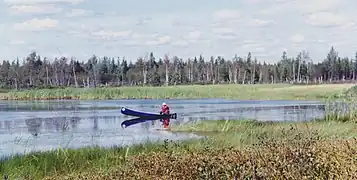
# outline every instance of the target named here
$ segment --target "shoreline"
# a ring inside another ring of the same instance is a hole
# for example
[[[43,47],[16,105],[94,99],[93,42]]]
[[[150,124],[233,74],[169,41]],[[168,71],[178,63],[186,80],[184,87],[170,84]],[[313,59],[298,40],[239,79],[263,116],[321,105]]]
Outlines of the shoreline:
[[[81,173],[83,178],[96,179],[101,179],[111,177],[115,179],[121,177],[129,178],[133,174],[138,174],[138,178],[142,178],[146,177],[157,178],[164,177],[166,173],[154,170],[159,174],[149,173],[158,166],[163,166],[170,169],[176,166],[178,169],[171,170],[181,176],[187,173],[182,168],[188,163],[202,163],[202,159],[206,158],[211,159],[211,164],[227,163],[234,166],[234,163],[225,158],[218,161],[214,160],[228,153],[232,159],[237,158],[236,152],[242,155],[249,155],[246,151],[259,152],[264,154],[268,157],[283,155],[289,153],[288,149],[285,152],[284,148],[295,148],[303,150],[301,153],[309,153],[312,151],[306,151],[307,146],[303,143],[310,143],[312,149],[324,147],[327,154],[336,150],[336,147],[342,149],[346,147],[343,143],[338,141],[351,137],[357,137],[357,133],[354,131],[353,122],[328,121],[324,120],[307,122],[261,122],[253,120],[211,120],[198,123],[187,124],[176,128],[171,128],[172,132],[184,133],[185,132],[196,133],[206,133],[207,137],[192,139],[172,141],[156,141],[120,147],[116,146],[105,148],[96,146],[92,147],[85,147],[77,149],[58,149],[50,151],[39,152],[35,152],[24,155],[12,156],[6,160],[1,160],[0,174],[4,175],[11,174],[10,179],[24,175],[38,179],[62,179],[66,177],[72,177],[69,179],[77,179]],[[193,173],[186,175],[195,179],[200,173],[197,166],[187,172]],[[321,146],[319,145],[328,142],[341,144],[338,146]],[[278,151],[270,149],[274,143],[280,144]],[[170,161],[161,161],[159,157],[165,159],[172,156]],[[230,171],[228,167],[222,167],[222,172]],[[274,176],[274,173],[268,173],[263,177],[269,177]],[[256,161],[262,161],[261,157],[254,155]],[[167,178],[176,178],[171,174],[167,174]],[[299,164],[295,164],[291,162],[297,168],[301,168]],[[263,164],[258,165],[262,168],[268,168]],[[143,169],[133,168],[131,166],[139,166]],[[357,144],[353,144],[352,147],[357,149]],[[276,166],[270,167],[278,171]],[[221,175],[217,174],[212,177],[218,177]],[[330,163],[326,159],[323,163]],[[29,163],[35,161],[37,165]],[[295,172],[295,176],[299,175],[299,172]],[[342,164],[339,168],[346,167]],[[342,152],[336,151],[337,155]],[[273,152],[283,154],[273,154]],[[213,169],[208,171],[213,173]],[[202,168],[206,166],[202,164]],[[196,158],[192,157],[194,154]],[[295,158],[302,158],[298,156]]]
[[[308,85],[299,85],[279,84],[273,85],[269,84],[245,85],[236,85],[230,84],[222,85],[192,85],[153,87],[110,87],[88,88],[69,88],[47,89],[35,89],[12,91],[0,94],[0,99],[3,100],[59,100],[123,100],[148,99],[152,100],[161,99],[191,99],[196,100],[204,98],[216,98],[236,100],[323,100],[340,98],[346,92],[354,86],[354,84],[336,84]]]

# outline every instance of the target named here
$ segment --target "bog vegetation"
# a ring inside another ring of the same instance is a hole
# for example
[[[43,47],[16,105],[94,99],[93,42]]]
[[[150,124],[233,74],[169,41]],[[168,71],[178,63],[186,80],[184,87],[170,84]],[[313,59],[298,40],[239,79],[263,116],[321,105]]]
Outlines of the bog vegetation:
[[[235,176],[239,179],[246,178],[258,179],[291,178],[296,179],[300,178],[341,179],[349,179],[357,174],[357,163],[354,157],[357,147],[355,138],[350,138],[356,136],[356,129],[352,122],[324,121],[319,121],[300,123],[283,123],[247,121],[208,121],[183,127],[173,131],[199,131],[200,135],[207,134],[209,138],[189,140],[181,142],[150,143],[128,147],[114,147],[110,149],[92,148],[85,148],[78,150],[64,150],[60,149],[43,153],[35,153],[25,156],[17,156],[1,161],[0,170],[1,174],[7,174],[11,179],[17,177],[25,177],[35,179],[164,179],[179,179],[183,177],[187,179],[231,179]]]
[[[310,122],[261,122],[253,120],[236,120],[206,121],[171,128],[174,133],[194,133],[205,137],[205,138],[177,141],[153,142],[139,145],[124,147],[115,147],[104,149],[98,147],[84,148],[75,150],[67,149],[59,149],[47,152],[35,153],[23,156],[14,156],[0,161],[0,175],[7,175],[11,178],[44,179],[180,179],[236,179],[307,179],[311,178],[324,179],[350,179],[357,175],[357,161],[354,157],[357,150],[357,142],[355,138],[357,134],[355,123],[356,119],[355,110],[352,102],[350,108],[343,112],[329,107],[326,117],[322,119],[317,119]],[[352,101],[355,87],[347,91]]]
[[[302,86],[298,85],[278,84],[241,85],[236,85],[232,84],[230,85],[186,85],[178,86],[156,87],[125,87],[115,88],[111,87],[105,88],[90,88],[86,89],[80,88],[50,89],[11,91],[3,95],[2,99],[14,99],[18,100],[39,99],[166,99],[177,98],[182,99],[205,98],[220,98],[245,100],[250,99],[259,100],[270,99],[277,100],[281,99],[296,100],[311,100],[335,98],[340,98],[344,97],[347,90],[355,84],[326,84]]]

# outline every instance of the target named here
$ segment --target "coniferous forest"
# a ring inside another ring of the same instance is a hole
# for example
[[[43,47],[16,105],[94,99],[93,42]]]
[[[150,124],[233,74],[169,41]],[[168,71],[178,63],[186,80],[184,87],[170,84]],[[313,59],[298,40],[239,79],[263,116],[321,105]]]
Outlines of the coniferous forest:
[[[60,87],[88,87],[111,86],[125,86],[148,85],[154,86],[169,85],[192,84],[222,84],[226,83],[237,84],[288,83],[302,84],[335,83],[350,82],[356,80],[357,66],[357,51],[353,60],[346,57],[340,57],[334,47],[331,47],[323,60],[324,61],[311,59],[309,52],[303,51],[292,57],[288,56],[286,52],[282,52],[280,60],[273,64],[267,63],[254,57],[254,54],[249,53],[245,56],[235,56],[229,59],[211,56],[211,59],[205,59],[201,56],[194,57],[189,59],[183,59],[177,56],[169,57],[155,57],[155,53],[151,53],[144,57],[140,57],[136,60],[131,61],[118,57],[98,57],[94,55],[87,60],[77,60],[74,58],[61,57],[53,59],[47,59],[34,52],[28,55],[25,59],[9,60],[5,60],[1,63],[0,70],[0,88],[7,89],[41,88]]]

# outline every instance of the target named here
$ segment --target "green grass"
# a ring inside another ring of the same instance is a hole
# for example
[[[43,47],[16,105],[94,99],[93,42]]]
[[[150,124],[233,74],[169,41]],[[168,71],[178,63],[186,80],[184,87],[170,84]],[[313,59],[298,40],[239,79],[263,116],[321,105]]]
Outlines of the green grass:
[[[108,169],[120,166],[125,163],[127,156],[135,155],[152,151],[159,151],[165,147],[160,143],[147,142],[147,143],[132,146],[116,147],[109,148],[91,147],[76,149],[60,149],[43,152],[36,152],[25,155],[15,155],[11,157],[3,157],[0,163],[0,175],[8,175],[11,177],[31,177],[37,179],[41,179],[47,175],[56,174],[72,174],[70,173],[97,169],[95,170]]]
[[[47,152],[33,153],[23,156],[15,156],[7,160],[0,161],[0,175],[8,174],[12,180],[14,177],[31,177],[35,179],[41,179],[47,176],[57,177],[77,175],[82,172],[87,173],[97,172],[94,174],[109,173],[121,169],[126,169],[132,162],[131,158],[152,153],[173,153],[184,154],[188,152],[199,152],[205,149],[221,149],[227,147],[232,147],[242,149],[278,140],[287,142],[291,142],[299,136],[300,139],[308,139],[318,134],[320,138],[325,139],[331,138],[336,139],[343,139],[356,137],[357,129],[352,122],[326,121],[300,122],[261,122],[245,120],[239,120],[231,121],[223,120],[221,121],[205,121],[195,124],[189,124],[173,128],[172,131],[179,132],[193,132],[202,135],[208,135],[208,138],[196,140],[188,140],[180,142],[148,143],[133,146],[123,147],[115,147],[107,149],[103,149],[98,147],[90,148],[83,148],[74,150],[62,149]]]
[[[109,88],[76,88],[54,89],[25,90],[23,91],[11,91],[5,95],[7,96],[2,95],[4,99],[15,99],[19,100],[40,99],[54,99],[58,98],[67,99],[133,99],[145,99],[143,98],[156,99],[177,98],[182,99],[205,98],[247,99],[257,99],[264,100],[272,99],[277,100],[281,99],[296,100],[313,100],[324,99],[332,97],[339,97],[354,84],[342,84],[320,85],[306,85],[272,84],[246,85],[230,85],[189,85],[179,86],[157,87],[131,87]]]
[[[307,122],[260,122],[249,120],[223,121],[205,121],[195,124],[189,124],[177,127],[172,127],[172,131],[185,133],[190,132],[207,136],[207,138],[177,142],[149,143],[127,147],[115,147],[107,149],[97,148],[83,148],[75,150],[60,149],[53,151],[38,153],[33,153],[23,156],[14,156],[7,160],[0,160],[0,175],[9,175],[10,179],[28,177],[35,179],[63,179],[67,177],[73,179],[81,179],[85,178],[94,179],[128,179],[132,178],[145,179],[172,179],[183,177],[194,179],[199,179],[203,177],[232,177],[229,173],[236,172],[249,174],[243,177],[251,177],[256,174],[252,169],[260,167],[259,173],[268,178],[305,178],[304,173],[314,174],[318,177],[323,179],[330,178],[345,179],[352,173],[357,174],[357,166],[351,166],[356,163],[352,158],[357,150],[357,143],[350,140],[357,136],[356,119],[356,111],[353,106],[355,90],[346,85],[293,86],[289,85],[217,85],[213,86],[202,86],[152,87],[135,87],[88,89],[62,89],[15,92],[11,92],[7,95],[12,98],[25,99],[72,96],[83,99],[156,98],[211,98],[258,99],[331,99],[350,95],[351,99],[345,101],[351,107],[346,114],[334,106],[329,107],[327,116],[323,119]],[[243,169],[235,169],[236,164],[247,163],[242,165]],[[306,159],[306,167],[298,162]],[[170,173],[164,172],[163,167],[170,169]],[[187,164],[193,165],[187,170]],[[314,156],[310,163],[309,156]],[[329,170],[323,169],[316,167],[325,167]],[[295,155],[291,152],[300,152]],[[347,140],[342,142],[337,140]]]
[[[311,133],[318,133],[322,138],[333,137],[340,138],[357,137],[357,129],[354,122],[342,122],[337,119],[335,121],[315,120],[317,121],[303,122],[261,122],[253,120],[228,120],[208,121],[171,128],[174,132],[192,132],[199,135],[206,135],[211,136],[217,147],[228,145],[233,145],[237,147],[243,147],[257,143],[264,138],[267,141],[278,138],[294,138],[298,134],[307,138],[311,136]]]

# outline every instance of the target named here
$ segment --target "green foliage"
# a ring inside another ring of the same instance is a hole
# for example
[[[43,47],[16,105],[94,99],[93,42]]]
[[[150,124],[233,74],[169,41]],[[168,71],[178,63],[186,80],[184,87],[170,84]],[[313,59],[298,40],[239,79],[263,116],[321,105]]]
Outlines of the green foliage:
[[[8,99],[22,100],[41,99],[124,99],[156,99],[179,98],[183,99],[202,98],[216,98],[239,99],[272,99],[276,100],[281,99],[293,100],[320,99],[325,99],[331,97],[339,97],[338,94],[342,94],[346,90],[353,85],[348,84],[336,85],[312,85],[302,86],[300,85],[268,84],[262,85],[187,85],[179,86],[157,87],[131,87],[109,88],[76,88],[54,89],[29,90],[19,91],[12,91],[7,94]]]
[[[38,179],[176,179],[184,177],[188,179],[217,179],[224,178],[231,179],[235,176],[239,179],[250,178],[255,179],[259,178],[268,179],[280,178],[285,179],[299,179],[312,177],[323,179],[348,179],[357,175],[357,163],[354,157],[357,150],[357,142],[350,137],[356,137],[357,133],[355,126],[356,117],[353,100],[355,96],[344,86],[331,85],[309,86],[275,85],[216,85],[212,86],[141,87],[106,88],[88,89],[64,89],[11,92],[12,97],[42,98],[71,96],[86,99],[142,97],[160,98],[167,97],[183,98],[196,97],[218,97],[242,99],[251,98],[266,99],[279,97],[289,99],[297,98],[299,99],[316,97],[320,96],[326,98],[327,110],[326,117],[309,122],[260,122],[252,120],[218,121],[205,121],[195,124],[189,124],[178,127],[173,127],[172,131],[184,133],[191,132],[207,137],[197,140],[190,140],[178,142],[150,143],[127,147],[116,147],[105,149],[97,147],[72,150],[63,149],[20,156],[9,157],[0,161],[0,175],[9,175],[10,179],[26,177]],[[343,100],[347,107],[341,110],[332,99],[344,97],[349,93],[351,98]]]
[[[357,97],[357,86],[354,86],[352,87],[345,92],[347,93],[344,93],[344,97],[346,98],[350,98]]]
[[[155,57],[153,52],[144,58],[127,59],[118,57],[99,57],[95,55],[84,61],[80,61],[63,57],[59,57],[52,59],[41,57],[37,52],[31,52],[24,61],[16,60],[4,60],[0,65],[0,88],[13,89],[32,89],[62,87],[84,87],[121,86],[125,85],[136,86],[143,86],[147,85],[152,86],[171,85],[204,84],[234,84],[265,84],[270,83],[303,84],[344,83],[348,81],[354,81],[354,75],[356,71],[356,61],[346,57],[340,57],[334,47],[331,47],[326,57],[317,63],[317,61],[311,59],[309,52],[303,51],[296,54],[288,54],[286,51],[282,52],[282,57],[272,63],[268,63],[263,59],[254,58],[254,54],[249,52],[245,55],[241,56],[236,55],[232,58],[212,55],[210,59],[205,59],[202,55],[187,59],[183,59],[177,56],[169,57]]]
[[[96,147],[91,147],[76,149],[63,149],[59,148],[55,150],[43,152],[35,152],[24,156],[22,155],[17,155],[9,157],[4,157],[0,162],[0,175],[8,175],[12,179],[11,177],[31,177],[36,179],[40,179],[46,176],[54,174],[71,174],[72,172],[85,171],[89,169],[107,169],[113,167],[120,166],[127,161],[128,156],[146,152],[159,150],[163,148],[159,143],[148,142],[143,144],[132,146],[104,148]]]

